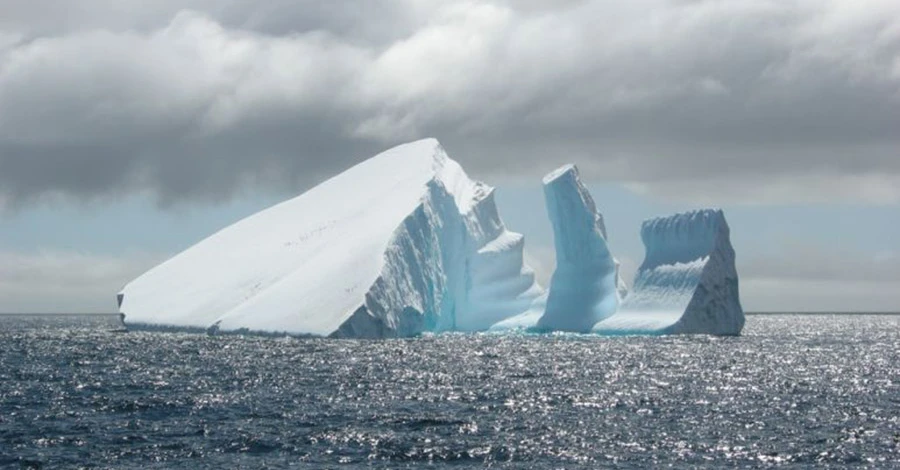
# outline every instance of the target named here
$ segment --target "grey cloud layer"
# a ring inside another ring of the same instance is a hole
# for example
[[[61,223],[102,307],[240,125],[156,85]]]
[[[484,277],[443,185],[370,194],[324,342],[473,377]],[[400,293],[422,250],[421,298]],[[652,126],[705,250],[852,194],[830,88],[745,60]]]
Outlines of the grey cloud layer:
[[[0,201],[15,204],[58,192],[87,198],[145,188],[158,192],[162,201],[224,197],[247,185],[299,190],[381,149],[405,140],[433,135],[479,176],[516,175],[531,178],[563,161],[577,161],[589,177],[629,182],[636,190],[700,199],[720,198],[769,202],[847,198],[876,202],[900,202],[900,4],[895,1],[704,1],[438,2],[394,0],[370,8],[370,2],[92,1],[56,8],[42,1],[14,3],[0,23]]]

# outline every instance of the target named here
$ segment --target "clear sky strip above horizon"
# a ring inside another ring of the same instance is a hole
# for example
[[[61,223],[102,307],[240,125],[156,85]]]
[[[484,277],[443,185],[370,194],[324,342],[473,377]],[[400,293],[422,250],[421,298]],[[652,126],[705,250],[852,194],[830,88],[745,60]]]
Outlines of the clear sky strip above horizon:
[[[46,205],[3,217],[6,230],[0,237],[0,313],[79,312],[114,312],[116,291],[137,275],[221,228],[281,200],[271,195],[257,194],[210,207],[205,204],[162,210],[145,196],[94,206]],[[900,292],[892,287],[900,283],[900,259],[895,242],[900,236],[900,224],[893,216],[898,207],[850,205],[833,207],[820,205],[736,206],[725,207],[735,245],[744,305],[748,311],[895,311],[900,302]],[[611,249],[623,264],[623,276],[629,284],[644,254],[638,231],[643,219],[694,208],[637,194],[619,185],[588,185],[606,221]],[[546,216],[540,182],[497,187],[497,200],[502,216],[511,229],[525,233],[529,260],[545,286],[554,266],[552,232]]]

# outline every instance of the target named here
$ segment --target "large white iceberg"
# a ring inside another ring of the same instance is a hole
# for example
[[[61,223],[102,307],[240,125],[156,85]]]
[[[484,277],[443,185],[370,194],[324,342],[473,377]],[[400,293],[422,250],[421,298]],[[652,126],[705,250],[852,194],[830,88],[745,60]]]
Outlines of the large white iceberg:
[[[461,167],[448,157],[435,139],[427,139],[393,148],[357,165],[301,195],[246,218],[214,234],[127,284],[119,294],[120,310],[127,326],[141,328],[271,333],[341,337],[389,337],[414,335],[426,331],[482,331],[499,320],[527,311],[542,291],[523,259],[524,237],[506,230],[496,208],[491,187],[469,179]]]
[[[597,209],[593,199],[581,181],[577,167],[573,165],[566,165],[544,176],[543,183],[546,207],[553,230],[556,256],[556,265],[548,293],[527,312],[494,325],[493,330],[520,328],[532,328],[541,331],[589,332],[595,324],[615,313],[619,302],[626,292],[618,272],[618,263],[611,254],[607,244],[607,233],[602,216]]]
[[[641,235],[646,251],[645,260],[638,270],[631,291],[616,314],[597,324],[593,329],[597,333],[612,335],[621,334],[683,334],[700,333],[720,335],[739,335],[746,321],[739,301],[738,278],[735,266],[735,253],[730,242],[729,228],[722,211],[707,209],[649,220],[642,225]]]

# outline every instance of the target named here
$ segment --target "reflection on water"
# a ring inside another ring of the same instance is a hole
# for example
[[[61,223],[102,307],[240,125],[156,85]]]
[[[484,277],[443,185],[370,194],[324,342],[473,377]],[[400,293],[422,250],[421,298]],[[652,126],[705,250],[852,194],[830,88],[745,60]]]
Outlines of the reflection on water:
[[[900,316],[749,316],[743,337],[646,337],[443,335],[406,340],[351,341],[153,333],[114,333],[120,324],[117,316],[0,317],[0,466],[153,468],[318,467],[340,464],[384,468],[489,464],[511,468],[595,468],[599,466],[764,467],[781,464],[822,467],[858,464],[886,468],[900,466]]]

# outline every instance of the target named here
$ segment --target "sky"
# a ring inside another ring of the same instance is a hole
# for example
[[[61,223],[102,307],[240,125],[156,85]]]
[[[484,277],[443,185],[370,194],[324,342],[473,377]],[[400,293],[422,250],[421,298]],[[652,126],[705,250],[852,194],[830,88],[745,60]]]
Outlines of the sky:
[[[0,0],[0,308],[0,312],[115,312],[115,293],[130,279],[231,222],[294,195],[392,145],[432,136],[473,176],[496,186],[501,214],[511,229],[524,232],[532,264],[544,280],[553,270],[552,235],[543,207],[540,177],[562,163],[575,162],[605,217],[612,248],[628,278],[644,256],[638,233],[644,218],[706,206],[724,207],[737,253],[742,301],[746,310],[900,311],[900,3],[895,0],[635,0],[627,2],[580,0],[385,0],[381,1],[121,0]]]

